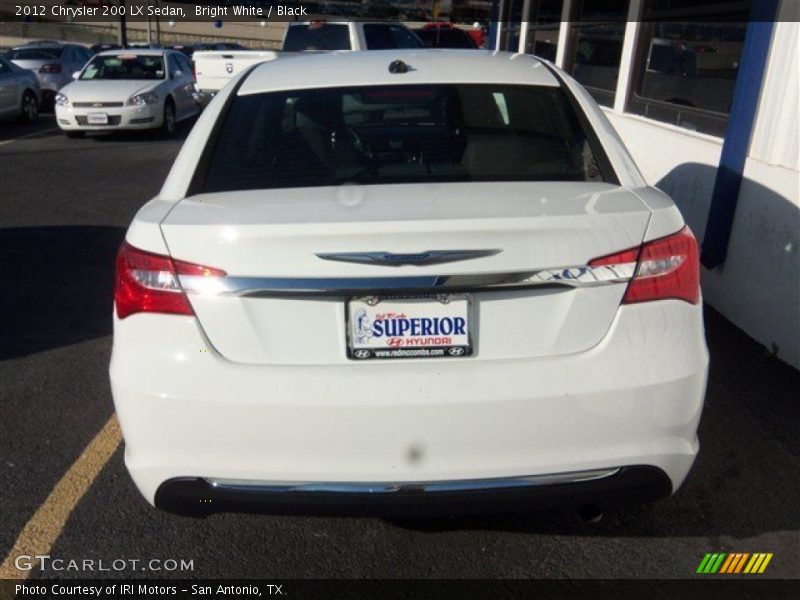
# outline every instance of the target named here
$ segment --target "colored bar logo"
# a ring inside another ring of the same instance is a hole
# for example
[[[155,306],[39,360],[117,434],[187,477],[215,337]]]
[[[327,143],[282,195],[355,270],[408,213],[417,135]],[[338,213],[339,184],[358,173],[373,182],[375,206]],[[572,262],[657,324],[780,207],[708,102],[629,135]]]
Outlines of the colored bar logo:
[[[738,574],[742,573],[747,574],[759,574],[764,572],[767,566],[773,557],[773,553],[707,553],[702,560],[696,571],[699,574]]]

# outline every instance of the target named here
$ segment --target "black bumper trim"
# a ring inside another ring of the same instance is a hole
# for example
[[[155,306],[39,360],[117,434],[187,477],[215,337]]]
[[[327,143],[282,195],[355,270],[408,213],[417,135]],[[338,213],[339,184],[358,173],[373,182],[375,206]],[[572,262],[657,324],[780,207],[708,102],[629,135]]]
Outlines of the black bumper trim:
[[[214,513],[231,512],[289,515],[338,516],[371,516],[390,517],[459,515],[505,513],[557,507],[594,505],[600,507],[654,501],[672,494],[672,486],[668,476],[658,467],[639,465],[623,467],[615,474],[605,478],[579,482],[485,490],[438,491],[434,492],[404,491],[388,494],[321,492],[269,491],[262,487],[253,489],[214,487],[203,478],[187,477],[169,479],[160,485],[155,496],[155,506],[173,514],[203,517]]]

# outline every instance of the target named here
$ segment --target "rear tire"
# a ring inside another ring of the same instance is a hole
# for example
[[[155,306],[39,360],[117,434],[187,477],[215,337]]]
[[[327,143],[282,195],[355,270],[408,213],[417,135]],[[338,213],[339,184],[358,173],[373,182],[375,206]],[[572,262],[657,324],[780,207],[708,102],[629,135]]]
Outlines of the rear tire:
[[[81,131],[66,131],[64,132],[67,138],[74,139],[79,139],[84,137],[85,136],[85,132]]]
[[[175,105],[171,99],[167,99],[165,103],[161,132],[164,138],[171,138],[175,135],[177,128]]]
[[[34,123],[38,120],[39,114],[39,105],[35,94],[31,90],[26,90],[23,95],[20,107],[20,116],[19,118],[22,123]]]

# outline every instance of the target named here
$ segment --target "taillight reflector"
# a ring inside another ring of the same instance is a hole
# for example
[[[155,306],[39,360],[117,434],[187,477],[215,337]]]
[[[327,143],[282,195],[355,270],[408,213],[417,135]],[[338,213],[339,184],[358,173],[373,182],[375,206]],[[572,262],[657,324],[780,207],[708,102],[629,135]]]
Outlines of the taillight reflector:
[[[138,312],[147,312],[190,315],[194,312],[179,282],[178,275],[188,275],[206,277],[220,277],[226,275],[225,271],[182,261],[173,261],[170,257],[146,252],[123,242],[117,256],[114,294],[117,316],[121,319]]]
[[[700,300],[699,267],[699,258],[696,240],[688,226],[672,235],[646,243],[640,248],[631,249],[590,261],[590,266],[614,265],[634,262],[638,262],[634,276],[630,282],[623,298],[623,304],[627,304],[664,299],[679,299],[694,304]]]

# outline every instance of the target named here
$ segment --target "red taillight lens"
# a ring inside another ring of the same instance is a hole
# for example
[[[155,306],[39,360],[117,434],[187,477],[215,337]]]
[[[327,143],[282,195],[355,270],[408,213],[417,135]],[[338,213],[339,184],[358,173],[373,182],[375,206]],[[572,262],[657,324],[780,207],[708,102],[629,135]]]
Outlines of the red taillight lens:
[[[689,227],[685,227],[676,234],[646,243],[642,247],[592,260],[589,266],[618,265],[638,261],[634,277],[630,282],[623,299],[624,304],[664,299],[679,299],[694,304],[698,303],[700,296],[699,271],[699,257],[696,241]]]
[[[123,241],[116,258],[116,271],[114,295],[117,315],[121,319],[138,312],[149,312],[188,315],[194,315],[193,310],[178,280],[178,275],[187,275],[203,277],[220,277],[226,275],[224,271],[181,261],[173,261],[170,257],[142,251]]]
[[[60,74],[62,71],[61,65],[56,63],[57,64],[45,64],[40,67],[39,72],[44,73]]]

